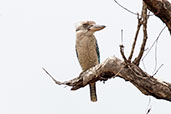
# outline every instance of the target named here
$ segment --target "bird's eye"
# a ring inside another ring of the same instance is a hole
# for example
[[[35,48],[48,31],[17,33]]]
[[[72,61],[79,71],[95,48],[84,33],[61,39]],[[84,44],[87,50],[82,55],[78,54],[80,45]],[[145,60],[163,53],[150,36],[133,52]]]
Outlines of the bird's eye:
[[[83,27],[86,28],[90,25],[87,24],[83,24]]]

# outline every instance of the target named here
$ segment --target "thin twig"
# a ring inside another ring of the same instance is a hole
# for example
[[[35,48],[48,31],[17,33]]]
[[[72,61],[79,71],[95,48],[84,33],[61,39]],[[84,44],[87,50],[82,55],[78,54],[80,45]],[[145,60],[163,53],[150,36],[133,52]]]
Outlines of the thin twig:
[[[53,77],[46,69],[42,67],[42,68],[46,73],[46,75],[47,73],[49,77],[50,75],[50,77],[56,84],[61,85],[64,83],[58,81],[54,78]]]
[[[158,45],[158,40],[156,41],[155,50],[155,64],[153,72],[155,72],[155,71],[157,67],[157,45],[158,47],[157,43]]]
[[[162,29],[157,37],[147,52],[142,59],[143,61],[145,58],[151,50],[156,42],[157,42],[160,37],[161,33],[163,32],[166,27],[166,26],[163,28]]]
[[[123,29],[121,29],[121,45],[123,45]]]
[[[120,51],[125,63],[128,64],[128,60],[126,58],[124,54],[124,50],[123,41],[123,29],[121,29],[121,40]]]
[[[151,105],[149,109],[148,109],[146,114],[149,114],[151,110]]]
[[[156,75],[160,69],[161,69],[164,64],[161,64],[154,74],[152,76]]]
[[[122,45],[120,45],[120,51],[125,63],[128,64],[128,61],[124,54],[124,46]]]
[[[132,11],[123,6],[115,0],[114,1],[115,3],[119,5],[119,6],[127,11],[132,14],[137,15],[137,13],[135,13]]]
[[[151,97],[149,97],[148,106],[147,104],[148,109],[146,113],[146,114],[150,114],[149,113],[151,110],[151,104],[150,106],[151,102]]]
[[[156,40],[155,47],[155,65],[153,73],[154,72],[155,72],[157,68],[157,45],[158,47],[157,43],[158,45],[158,40]]]
[[[134,64],[139,65],[139,64],[144,52],[147,39],[148,38],[147,33],[147,22],[148,18],[147,13],[147,7],[145,3],[143,2],[142,16],[143,20],[143,40],[139,54],[137,58],[135,58],[135,60],[133,62]]]
[[[134,52],[134,51],[137,40],[140,29],[140,28],[142,24],[142,18],[143,17],[139,18],[139,13],[137,17],[138,21],[137,30],[134,38],[134,42],[133,42],[131,51],[130,55],[128,59],[128,60],[130,63]]]

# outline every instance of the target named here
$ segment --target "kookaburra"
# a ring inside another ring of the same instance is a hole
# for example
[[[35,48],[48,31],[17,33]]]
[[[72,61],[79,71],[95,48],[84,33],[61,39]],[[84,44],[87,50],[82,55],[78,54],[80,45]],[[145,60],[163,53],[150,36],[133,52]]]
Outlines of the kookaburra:
[[[99,51],[96,39],[94,35],[94,32],[101,30],[106,27],[103,25],[97,25],[95,22],[91,21],[83,21],[85,22],[81,22],[76,25],[76,51],[79,62],[83,71],[84,71],[100,63],[100,58]],[[96,87],[95,83],[90,83],[89,85],[90,89],[90,93],[91,101],[95,102],[96,100],[97,102]]]

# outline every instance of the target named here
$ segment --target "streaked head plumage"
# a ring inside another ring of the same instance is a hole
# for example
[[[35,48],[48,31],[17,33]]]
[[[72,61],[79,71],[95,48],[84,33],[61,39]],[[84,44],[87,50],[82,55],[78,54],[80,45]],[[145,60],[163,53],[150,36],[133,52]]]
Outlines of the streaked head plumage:
[[[101,30],[106,27],[103,25],[98,25],[93,21],[83,21],[78,23],[77,23],[75,27],[76,28],[76,32],[81,32],[85,33],[88,32],[93,34],[96,30],[97,31]]]

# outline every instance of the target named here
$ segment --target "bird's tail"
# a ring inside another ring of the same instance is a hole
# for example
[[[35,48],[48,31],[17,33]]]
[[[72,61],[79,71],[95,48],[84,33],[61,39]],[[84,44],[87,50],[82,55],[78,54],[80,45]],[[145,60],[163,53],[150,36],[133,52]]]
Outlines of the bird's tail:
[[[91,100],[92,102],[96,102],[97,101],[96,88],[96,84],[95,83],[91,83],[89,84],[90,90],[90,94]]]

